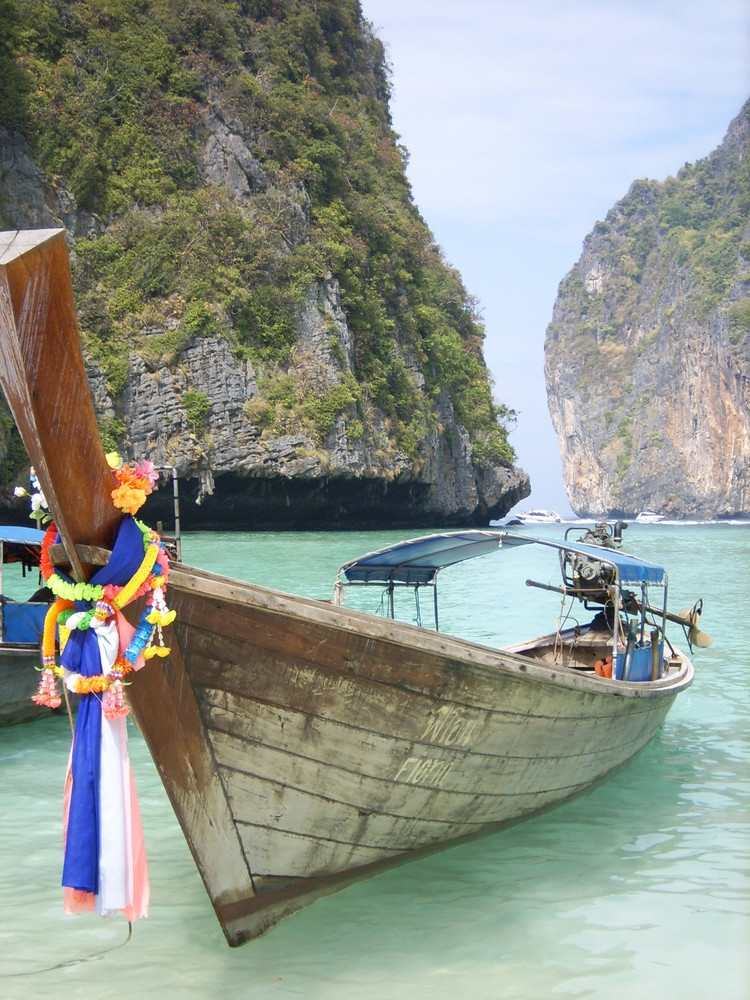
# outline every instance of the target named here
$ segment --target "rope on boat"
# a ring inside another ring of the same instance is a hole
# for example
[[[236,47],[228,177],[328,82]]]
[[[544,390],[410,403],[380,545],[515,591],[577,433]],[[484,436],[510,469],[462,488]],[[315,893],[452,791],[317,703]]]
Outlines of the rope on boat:
[[[569,592],[565,586],[558,588],[562,594],[560,614],[557,619],[557,624],[553,649],[553,662],[557,665],[563,646],[561,632],[571,619],[578,627],[579,623],[575,618],[571,618],[572,606],[566,611],[565,607]],[[626,640],[624,625],[616,611],[611,595],[604,605],[602,611],[606,615],[606,608],[611,605],[613,609],[613,616],[617,624],[618,638],[624,645]],[[580,590],[572,591],[574,598],[579,598]],[[575,640],[571,647],[575,649]]]
[[[565,607],[568,595],[567,588],[561,587],[562,594],[561,607],[560,613],[557,619],[557,624],[554,644],[553,645],[553,662],[557,664],[563,648],[561,633],[563,628],[570,619],[573,605],[566,612]],[[573,620],[577,626],[579,624],[576,618]]]
[[[553,645],[553,662],[556,664],[562,649],[561,634],[563,623],[567,618],[569,613],[565,614],[565,606],[567,598],[567,593],[564,587],[563,588],[560,613],[557,619],[557,625],[554,644]]]
[[[21,978],[73,967],[79,964],[100,959],[105,955],[126,945],[131,940],[132,934],[132,922],[128,920],[128,932],[125,940],[102,950],[85,956],[57,963],[53,965],[41,968],[23,972],[19,972],[3,973],[10,978]]]
[[[422,627],[422,621],[420,603],[419,595],[419,591],[416,585],[414,589],[415,597],[415,612],[416,616],[414,620],[416,624],[420,627]]]

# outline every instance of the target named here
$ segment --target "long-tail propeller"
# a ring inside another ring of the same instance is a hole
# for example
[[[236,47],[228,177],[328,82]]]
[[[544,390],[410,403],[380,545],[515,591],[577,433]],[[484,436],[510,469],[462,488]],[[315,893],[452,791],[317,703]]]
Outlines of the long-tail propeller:
[[[703,601],[700,597],[692,607],[684,609],[678,613],[666,612],[665,616],[667,620],[682,626],[690,647],[706,648],[711,645],[712,639],[708,634],[697,627],[703,608]],[[623,596],[625,610],[630,612],[643,610],[657,619],[661,613],[659,609],[647,604],[641,604],[633,593],[628,593]]]
[[[698,628],[698,623],[702,612],[703,604],[702,599],[698,599],[692,607],[683,609],[679,613],[678,617],[680,620],[690,645],[700,648],[706,648],[710,646],[712,642],[711,638],[706,632],[702,631]]]

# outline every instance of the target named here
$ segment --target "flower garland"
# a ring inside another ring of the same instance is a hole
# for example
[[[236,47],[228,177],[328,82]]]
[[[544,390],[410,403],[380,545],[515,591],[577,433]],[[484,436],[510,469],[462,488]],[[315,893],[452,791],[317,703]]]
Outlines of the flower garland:
[[[133,515],[138,511],[145,501],[146,497],[150,494],[159,474],[151,462],[136,463],[132,468],[129,464],[120,465],[119,455],[111,453],[106,456],[112,470],[113,477],[118,486],[111,493],[115,507]]]
[[[42,659],[43,667],[38,692],[32,696],[32,701],[41,706],[46,706],[52,709],[60,708],[61,700],[56,684],[57,670],[54,653],[55,645],[55,634],[56,626],[63,611],[74,607],[73,603],[58,598],[51,606],[45,617],[42,644]]]
[[[40,569],[47,585],[56,598],[45,618],[42,645],[42,673],[37,694],[31,700],[56,709],[61,703],[56,680],[62,677],[68,689],[76,693],[102,695],[102,711],[108,719],[127,715],[129,711],[123,692],[123,678],[138,666],[139,658],[166,657],[170,651],[165,645],[162,629],[174,620],[176,613],[167,608],[165,597],[169,569],[168,558],[159,535],[133,517],[133,521],[142,534],[144,555],[140,565],[128,582],[123,585],[74,582],[57,573],[52,565],[49,550],[57,537],[55,522],[49,523],[41,548]],[[89,629],[115,629],[120,651],[111,667],[100,674],[87,676],[64,669],[57,661],[55,655],[56,635],[59,629],[61,654],[74,627],[82,631]],[[152,464],[147,462],[113,469],[113,477],[119,485],[111,492],[115,506],[132,515],[144,502],[158,476]],[[126,647],[122,650],[127,624],[119,612],[126,606],[145,594],[146,602],[138,623]],[[119,456],[109,455],[107,461],[119,463]]]

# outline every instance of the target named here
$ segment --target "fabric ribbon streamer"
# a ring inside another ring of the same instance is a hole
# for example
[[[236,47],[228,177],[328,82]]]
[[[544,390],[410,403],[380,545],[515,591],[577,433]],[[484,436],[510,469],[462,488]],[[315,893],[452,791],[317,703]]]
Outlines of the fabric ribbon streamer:
[[[64,805],[64,860],[62,880],[66,912],[95,911],[104,917],[121,911],[131,921],[148,915],[149,885],[141,819],[128,753],[126,709],[103,711],[103,697],[97,690],[81,693],[67,775]],[[75,690],[70,678],[109,677],[131,643],[135,631],[117,611],[107,620],[91,619],[90,602],[76,601],[76,613],[65,623],[71,632],[60,659],[68,685]],[[109,563],[94,574],[88,584],[103,586],[109,593],[123,587],[136,576],[144,560],[144,534],[131,516],[122,521]],[[132,669],[140,669],[144,662],[142,648],[131,655]],[[88,611],[89,625],[84,631],[74,626]],[[154,572],[162,573],[159,562]]]

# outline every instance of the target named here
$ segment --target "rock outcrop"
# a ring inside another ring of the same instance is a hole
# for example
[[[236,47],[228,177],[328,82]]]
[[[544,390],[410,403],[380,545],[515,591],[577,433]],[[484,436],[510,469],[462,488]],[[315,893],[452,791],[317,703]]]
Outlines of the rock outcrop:
[[[545,341],[545,366],[549,407],[559,444],[567,493],[573,510],[581,516],[630,515],[649,508],[677,518],[750,517],[750,160],[750,101],[731,125],[723,144],[709,157],[662,183],[639,180],[586,239],[580,260],[561,285]]]
[[[0,45],[0,228],[65,227],[81,336],[103,442],[128,460],[144,458],[174,469],[181,480],[182,522],[188,527],[246,528],[485,525],[531,492],[527,475],[516,467],[506,431],[514,414],[494,401],[482,349],[485,329],[459,274],[447,264],[415,205],[405,170],[406,153],[392,127],[386,51],[357,3],[339,0],[229,5],[221,0],[205,0],[193,10],[177,4],[125,4],[104,0],[93,8],[42,1],[11,6]],[[23,452],[0,402],[0,509],[23,474]],[[152,497],[151,512],[167,514],[172,491]]]
[[[489,519],[501,517],[531,491],[528,476],[520,469],[475,460],[469,434],[456,419],[449,394],[443,391],[438,402],[438,422],[422,446],[418,463],[395,446],[387,417],[371,405],[368,435],[347,434],[347,414],[338,415],[322,443],[293,428],[280,435],[264,429],[257,415],[267,408],[251,361],[239,361],[224,337],[214,334],[187,339],[176,359],[154,361],[147,350],[130,354],[124,386],[115,401],[100,366],[87,357],[87,373],[97,416],[103,424],[119,415],[127,427],[127,454],[176,471],[180,481],[182,526],[189,529],[346,528],[486,525]],[[0,197],[6,219],[18,228],[66,227],[73,258],[77,239],[101,232],[104,226],[89,213],[78,211],[74,197],[61,178],[47,179],[36,166],[26,141],[0,127]],[[319,393],[353,375],[354,340],[341,302],[338,281],[330,275],[309,289],[297,315],[297,340],[288,374],[297,387]],[[241,201],[270,186],[239,135],[214,115],[204,158],[206,174]],[[148,499],[148,517],[169,522],[172,515],[172,495],[168,477],[165,487]],[[303,234],[308,210],[299,188],[283,199],[299,239]],[[198,427],[184,401],[188,393],[205,401],[205,417]],[[9,512],[21,508],[7,482],[0,503]],[[424,377],[412,361],[410,370],[416,386],[424,387]],[[177,325],[176,319],[151,331],[157,337]]]

